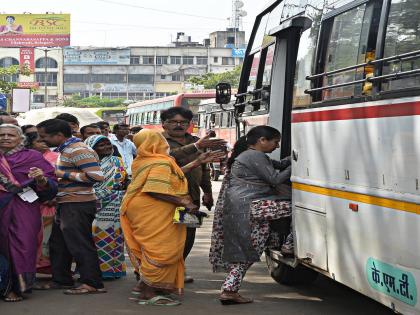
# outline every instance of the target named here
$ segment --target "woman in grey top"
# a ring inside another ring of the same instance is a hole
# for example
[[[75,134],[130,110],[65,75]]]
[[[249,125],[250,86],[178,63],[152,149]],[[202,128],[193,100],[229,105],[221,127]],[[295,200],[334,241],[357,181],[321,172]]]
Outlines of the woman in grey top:
[[[240,296],[238,292],[242,279],[247,271],[253,263],[259,261],[267,243],[268,235],[268,221],[256,223],[251,213],[251,205],[255,207],[255,201],[259,206],[265,201],[272,205],[279,206],[283,211],[282,216],[290,215],[290,201],[278,201],[283,197],[278,195],[277,188],[290,179],[291,172],[290,159],[287,158],[279,162],[271,160],[266,154],[272,152],[279,147],[281,135],[277,129],[267,126],[257,126],[249,131],[246,138],[249,149],[239,155],[235,160],[231,168],[229,176],[229,183],[226,188],[223,212],[223,242],[222,259],[228,266],[228,275],[223,283],[220,298],[222,304],[243,303],[249,303],[253,300]],[[290,200],[290,195],[283,198]]]

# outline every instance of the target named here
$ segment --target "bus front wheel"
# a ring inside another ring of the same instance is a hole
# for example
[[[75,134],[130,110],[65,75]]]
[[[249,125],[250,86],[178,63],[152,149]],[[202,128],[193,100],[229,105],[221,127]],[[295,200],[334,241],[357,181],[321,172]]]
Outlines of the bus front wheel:
[[[311,269],[302,265],[299,265],[295,268],[280,262],[274,261],[270,254],[268,250],[266,253],[266,261],[267,265],[270,275],[274,280],[280,284],[287,285],[309,284],[314,282],[318,276],[318,272]]]

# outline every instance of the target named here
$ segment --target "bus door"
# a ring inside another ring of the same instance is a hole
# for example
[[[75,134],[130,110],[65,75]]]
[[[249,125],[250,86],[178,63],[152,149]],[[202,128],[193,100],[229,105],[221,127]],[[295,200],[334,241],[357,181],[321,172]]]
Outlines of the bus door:
[[[269,110],[268,125],[276,128],[282,132],[281,148],[272,153],[272,158],[277,159],[290,156],[291,152],[291,116],[293,93],[293,84],[297,54],[300,37],[301,33],[312,25],[309,18],[300,16],[292,19],[284,23],[270,31],[269,36],[276,36],[276,42],[266,50],[265,63],[262,85],[262,89],[269,91]]]

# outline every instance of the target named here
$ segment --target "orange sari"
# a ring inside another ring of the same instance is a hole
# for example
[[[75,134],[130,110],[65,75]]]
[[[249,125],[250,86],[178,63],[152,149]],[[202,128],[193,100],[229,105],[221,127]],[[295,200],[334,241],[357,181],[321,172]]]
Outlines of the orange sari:
[[[159,132],[148,129],[144,129],[134,136],[134,142],[137,148],[137,156],[132,165],[133,178],[122,203],[121,210],[121,224],[128,249],[133,264],[141,276],[142,281],[151,287],[165,289],[177,289],[181,290],[184,286],[184,266],[183,253],[186,235],[186,226],[172,223],[176,206],[171,203],[151,197],[148,193],[152,192],[174,196],[184,196],[188,194],[188,184],[181,169],[177,165],[175,160],[168,155],[169,145]]]

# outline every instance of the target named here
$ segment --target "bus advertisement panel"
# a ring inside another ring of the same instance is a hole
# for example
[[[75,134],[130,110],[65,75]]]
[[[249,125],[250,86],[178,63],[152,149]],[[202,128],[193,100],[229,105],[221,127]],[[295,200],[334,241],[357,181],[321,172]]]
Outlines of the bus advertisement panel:
[[[0,14],[0,47],[62,47],[70,45],[70,14]]]

